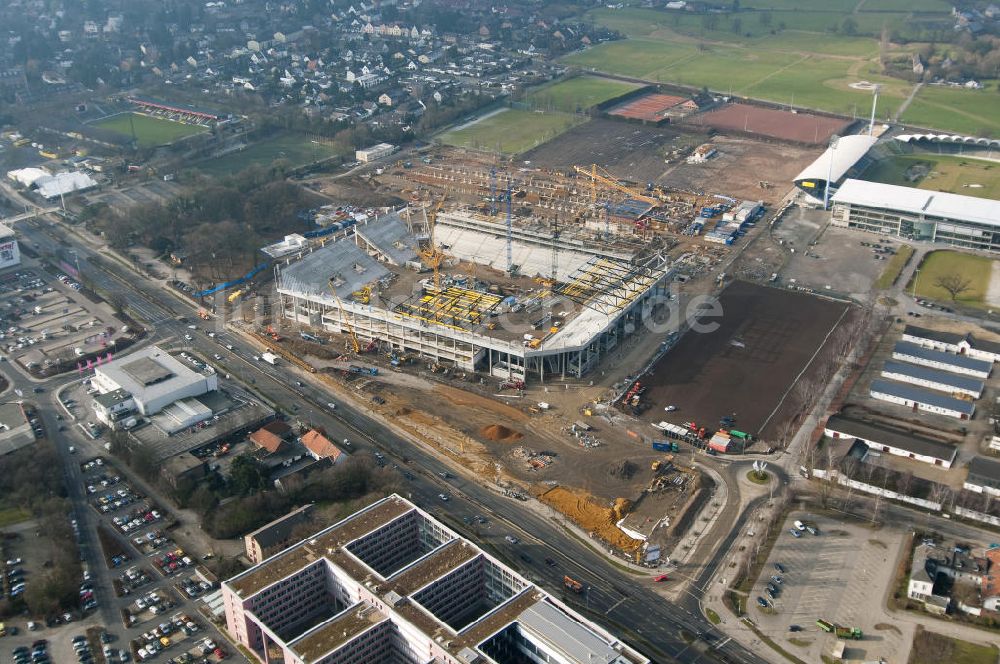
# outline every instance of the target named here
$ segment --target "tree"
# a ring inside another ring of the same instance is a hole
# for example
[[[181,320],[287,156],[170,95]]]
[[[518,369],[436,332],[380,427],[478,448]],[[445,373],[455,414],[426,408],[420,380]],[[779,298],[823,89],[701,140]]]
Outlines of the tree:
[[[842,21],[840,26],[840,30],[844,35],[853,36],[857,34],[858,26],[857,21],[853,17],[849,16]]]
[[[242,495],[252,494],[265,487],[267,482],[267,474],[256,460],[250,454],[242,454],[233,461],[230,471],[229,482],[233,492]]]
[[[742,26],[742,22],[740,18],[736,17],[731,20],[731,31],[735,34],[740,34]]]
[[[935,286],[944,290],[950,295],[952,301],[955,301],[959,295],[971,289],[971,280],[956,272],[953,272],[937,277],[934,282]]]

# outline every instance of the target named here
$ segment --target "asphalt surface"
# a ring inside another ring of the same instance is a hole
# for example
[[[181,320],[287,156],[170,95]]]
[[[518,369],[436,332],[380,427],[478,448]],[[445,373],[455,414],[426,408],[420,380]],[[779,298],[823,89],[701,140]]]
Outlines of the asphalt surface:
[[[757,664],[768,660],[723,637],[700,612],[697,598],[689,595],[679,605],[668,601],[654,591],[651,576],[637,576],[612,563],[557,523],[534,513],[516,500],[502,496],[463,476],[440,476],[455,470],[366,414],[342,403],[285,362],[277,367],[251,359],[261,351],[238,334],[221,327],[213,328],[216,338],[208,337],[204,322],[196,318],[197,307],[103,255],[94,258],[96,252],[81,242],[74,242],[83,276],[103,292],[122,298],[132,312],[143,319],[151,333],[147,341],[192,350],[291,415],[324,427],[334,440],[350,439],[352,453],[379,450],[406,475],[407,496],[515,567],[538,584],[612,630],[656,662],[737,662]],[[111,575],[104,564],[96,538],[97,515],[88,508],[77,508],[85,552],[101,591],[101,615],[107,625],[121,625],[111,595]],[[21,224],[19,230],[44,255],[55,251],[62,228],[40,221]],[[76,459],[66,453],[64,459],[75,504],[86,505]],[[702,589],[740,528],[734,528],[711,565],[700,573],[696,586]],[[578,595],[565,590],[561,581],[565,574],[584,583],[586,591]],[[487,525],[468,525],[462,518],[478,515],[488,518]],[[340,406],[331,413],[325,404],[334,399]],[[514,546],[504,539],[511,534],[522,540]],[[451,496],[447,503],[438,497],[442,492]],[[199,324],[197,332],[189,329],[188,324]],[[545,563],[546,557],[556,562],[555,567]],[[45,425],[54,425],[49,413]],[[63,381],[47,381],[53,386]]]

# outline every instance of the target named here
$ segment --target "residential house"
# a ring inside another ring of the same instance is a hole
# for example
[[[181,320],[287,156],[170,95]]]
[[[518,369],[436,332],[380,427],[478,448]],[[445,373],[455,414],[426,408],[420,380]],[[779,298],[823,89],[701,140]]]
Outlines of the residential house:
[[[297,526],[310,520],[313,510],[312,503],[298,508],[281,517],[270,522],[245,536],[244,540],[246,556],[253,564],[257,564],[288,547],[294,541],[292,535]]]
[[[335,464],[341,461],[346,455],[324,435],[315,429],[312,429],[302,436],[301,441],[309,455],[318,460],[328,459],[331,463]]]

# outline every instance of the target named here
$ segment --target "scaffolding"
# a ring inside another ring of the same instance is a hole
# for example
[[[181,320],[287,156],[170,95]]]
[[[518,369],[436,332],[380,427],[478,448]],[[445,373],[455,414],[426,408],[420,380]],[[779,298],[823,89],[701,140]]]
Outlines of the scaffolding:
[[[595,257],[574,273],[567,282],[558,285],[556,292],[576,303],[594,310],[605,315],[613,315],[625,309],[637,297],[665,276],[664,269],[647,265],[635,265],[600,257]]]
[[[407,317],[457,330],[466,330],[481,324],[484,318],[500,304],[502,298],[491,293],[455,287],[448,287],[442,290],[427,289],[415,302],[407,302],[396,307],[395,311]]]

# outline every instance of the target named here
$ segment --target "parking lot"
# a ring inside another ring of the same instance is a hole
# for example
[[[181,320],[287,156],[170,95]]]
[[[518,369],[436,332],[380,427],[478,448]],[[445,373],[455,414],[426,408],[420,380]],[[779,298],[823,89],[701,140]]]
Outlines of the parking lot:
[[[794,250],[780,275],[783,285],[796,284],[820,291],[831,290],[841,293],[863,296],[868,293],[874,280],[881,274],[891,255],[875,253],[872,247],[861,244],[881,243],[876,236],[851,230],[826,226],[828,213],[818,210],[792,207],[784,216],[782,220],[774,229],[774,237],[783,241],[786,247]],[[895,249],[900,245],[894,240],[885,246]]]
[[[79,293],[81,285],[64,274],[54,279],[30,269],[23,269],[0,276],[0,347],[8,357],[26,369],[38,371],[61,360],[67,361],[92,355],[114,347],[114,341],[123,334],[121,322],[102,312],[98,306]]]
[[[846,628],[859,627],[865,636],[861,639],[848,641],[846,656],[851,659],[901,661],[900,654],[908,651],[912,636],[909,625],[889,628],[883,623],[883,603],[894,573],[895,554],[901,544],[902,534],[888,529],[871,530],[863,526],[803,513],[792,513],[787,519],[761,575],[752,589],[747,603],[749,615],[768,636],[797,656],[809,661],[819,661],[822,654],[828,657],[837,637],[820,629],[816,621],[821,619]],[[790,534],[796,520],[817,526],[818,535],[800,531],[800,538]],[[774,600],[768,599],[767,584],[779,590]],[[767,609],[760,607],[758,597],[770,604]],[[771,577],[779,577],[782,582],[778,583]]]

